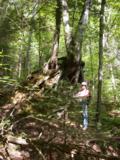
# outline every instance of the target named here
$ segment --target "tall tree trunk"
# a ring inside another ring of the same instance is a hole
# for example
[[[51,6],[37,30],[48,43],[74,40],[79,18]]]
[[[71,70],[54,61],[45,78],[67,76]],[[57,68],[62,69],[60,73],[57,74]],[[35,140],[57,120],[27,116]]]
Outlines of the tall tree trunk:
[[[41,41],[42,43],[41,37],[42,39],[40,28],[41,24],[40,26],[41,22],[40,13],[39,14],[39,50],[38,54],[39,52],[38,59],[38,64],[39,70],[41,68],[42,64],[42,58],[41,45],[42,44]]]
[[[114,99],[115,104],[118,100],[118,98],[116,92],[116,83],[113,71],[113,66],[114,65],[110,64],[110,67],[111,77],[112,86]]]
[[[68,58],[70,55],[69,54],[71,53],[70,46],[72,40],[72,36],[71,29],[69,22],[69,18],[68,5],[67,0],[60,0],[62,5],[62,17],[64,26],[65,36],[66,50],[67,50]]]
[[[78,28],[76,32],[75,38],[76,36],[75,47],[76,61],[78,65],[77,66],[77,70],[75,76],[75,82],[78,82],[79,76],[81,71],[81,74],[84,81],[84,79],[83,72],[81,66],[80,68],[81,64],[80,65],[82,58],[82,47],[84,35],[86,27],[88,23],[89,15],[90,8],[92,3],[92,0],[85,0],[83,11],[79,21]]]
[[[29,29],[28,46],[27,46],[26,57],[25,57],[25,78],[30,73],[30,49],[31,49],[31,42],[32,42],[32,33],[33,33],[33,27],[31,22],[30,30]],[[32,22],[32,21],[31,21]]]
[[[16,68],[16,74],[18,75],[16,75],[19,80],[21,78],[22,68],[22,57],[23,59],[22,55],[23,45],[21,43],[20,48],[18,52],[19,52],[18,55],[18,62]]]
[[[69,66],[65,67],[68,68],[66,72],[66,74],[68,74],[68,78],[73,82],[78,82],[79,76],[82,82],[83,78],[83,72],[82,70],[84,65],[82,61],[81,60],[81,55],[82,45],[85,29],[88,22],[89,12],[92,0],[85,0],[85,2],[82,14],[80,19],[79,22],[77,30],[75,36],[73,36],[70,28],[69,21],[69,16],[67,0],[61,0],[62,4],[63,23],[64,24],[65,32],[65,40],[66,44],[67,56],[68,61],[67,64]],[[72,73],[69,74],[69,72],[70,72]],[[73,66],[72,68],[70,67]]]
[[[57,60],[58,52],[59,44],[60,30],[61,23],[62,11],[61,4],[60,0],[57,0],[56,16],[56,31],[55,29],[53,44],[52,49],[52,53],[49,64],[49,69],[56,69],[57,67]]]
[[[91,71],[91,75],[92,89],[92,95],[93,99],[95,96],[94,92],[95,88],[95,84],[94,71],[93,58],[92,50],[92,46],[91,39],[90,40],[89,48],[90,58],[90,63]]]
[[[96,123],[97,125],[100,121],[101,105],[101,97],[102,89],[103,73],[103,68],[102,70],[103,64],[103,42],[104,26],[104,12],[105,8],[106,0],[102,0],[101,4],[100,17],[100,23],[99,38],[99,61],[98,76],[98,86],[97,97],[96,112]]]

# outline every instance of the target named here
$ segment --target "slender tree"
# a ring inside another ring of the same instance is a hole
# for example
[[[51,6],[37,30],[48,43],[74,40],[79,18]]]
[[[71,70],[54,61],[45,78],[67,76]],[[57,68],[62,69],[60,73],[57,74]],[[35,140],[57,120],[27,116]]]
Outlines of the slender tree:
[[[111,80],[113,92],[114,100],[115,104],[118,100],[118,98],[116,92],[116,82],[114,74],[113,66],[114,65],[110,64],[110,69],[109,67],[111,75]]]
[[[62,16],[64,28],[65,36],[65,41],[67,54],[67,58],[70,59],[72,57],[74,61],[74,55],[75,57],[74,50],[75,44],[74,46],[75,41],[74,43],[75,39],[73,33],[71,29],[70,22],[69,9],[68,4],[68,0],[61,0],[62,8]],[[72,20],[74,19],[74,15],[73,14],[73,18]],[[72,24],[73,26],[73,21]]]
[[[42,65],[42,58],[41,45],[42,39],[41,41],[42,37],[41,34],[42,36],[40,29],[41,24],[40,26],[41,22],[40,12],[38,13],[39,19],[39,40],[38,38],[39,46],[39,50],[38,59],[38,63],[39,69]]]
[[[53,43],[51,56],[49,64],[49,69],[53,69],[57,68],[57,58],[58,54],[59,42],[60,32],[61,20],[62,16],[61,5],[61,1],[59,0],[57,0],[56,13],[56,27],[53,40]]]
[[[89,48],[90,57],[90,61],[91,75],[92,89],[92,96],[94,99],[94,93],[95,86],[95,82],[94,78],[95,80],[94,75],[94,68],[93,59],[92,46],[91,39],[88,41],[90,41]]]
[[[99,120],[100,121],[101,105],[101,97],[102,89],[103,73],[103,42],[104,26],[104,15],[106,0],[102,0],[101,4],[100,17],[99,28],[100,26],[99,35],[99,61],[98,76],[98,83],[97,98],[96,113],[96,122],[98,125]]]
[[[78,82],[79,77],[80,73],[81,70],[82,77],[84,81],[83,71],[82,73],[82,68],[80,68],[81,64],[80,64],[82,60],[82,48],[83,40],[85,32],[86,27],[88,23],[89,15],[90,7],[91,9],[92,0],[85,0],[83,10],[79,21],[78,28],[76,32],[75,38],[76,36],[76,39],[75,43],[76,41],[75,47],[76,61],[78,65],[77,66],[77,70],[75,76],[75,82]]]

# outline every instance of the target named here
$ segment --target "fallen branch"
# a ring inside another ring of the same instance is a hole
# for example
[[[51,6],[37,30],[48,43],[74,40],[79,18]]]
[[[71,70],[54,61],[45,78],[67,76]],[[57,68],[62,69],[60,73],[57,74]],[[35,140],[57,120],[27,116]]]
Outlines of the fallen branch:
[[[16,137],[9,135],[7,135],[6,138],[8,143],[12,143],[22,145],[28,145],[28,142],[24,139],[21,137]]]
[[[39,121],[43,124],[46,124],[52,127],[58,128],[60,127],[56,124],[51,123],[53,122],[48,121],[35,117],[31,115],[30,115],[26,117],[24,117],[14,122],[11,126],[11,130],[13,130],[13,127],[19,123],[27,119],[31,118],[35,120]]]

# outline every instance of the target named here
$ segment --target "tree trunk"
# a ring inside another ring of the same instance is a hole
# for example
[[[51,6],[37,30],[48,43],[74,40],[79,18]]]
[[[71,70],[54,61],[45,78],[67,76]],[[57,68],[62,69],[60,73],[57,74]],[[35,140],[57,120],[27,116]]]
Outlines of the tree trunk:
[[[18,55],[18,62],[16,68],[16,74],[18,75],[16,75],[19,80],[21,78],[22,68],[22,55],[23,45],[21,44],[20,48],[18,52],[19,52]]]
[[[56,29],[54,35],[54,37],[52,49],[52,55],[50,59],[49,65],[49,69],[56,69],[57,67],[57,59],[58,53],[59,43],[60,31],[61,21],[62,13],[61,9],[62,11],[61,4],[60,0],[57,0],[56,16]]]
[[[42,37],[40,29],[41,24],[41,20],[40,13],[39,14],[39,50],[38,54],[39,52],[38,59],[38,65],[39,69],[40,69],[43,63],[42,62],[42,57],[41,46],[42,42],[41,44],[42,40],[41,39]]]
[[[62,14],[64,27],[65,35],[65,40],[66,48],[68,56],[68,57],[71,55],[69,55],[71,52],[70,47],[71,49],[70,45],[72,40],[72,35],[70,26],[69,21],[69,16],[68,7],[67,0],[60,0],[62,5]]]
[[[30,52],[32,39],[32,35],[33,31],[32,24],[31,24],[29,32],[28,43],[26,54],[25,61],[25,78],[30,72]],[[31,22],[32,22],[32,21],[31,20]]]
[[[114,99],[115,104],[118,100],[118,98],[116,92],[116,83],[113,71],[113,66],[114,65],[110,64],[110,67],[111,77],[112,86]]]
[[[95,83],[94,70],[93,57],[92,51],[92,47],[91,38],[90,40],[89,49],[90,57],[90,61],[91,75],[91,80],[92,86],[91,84],[92,88],[92,96],[94,99],[95,95],[95,91],[94,93],[95,87]]]
[[[78,65],[77,70],[75,76],[75,82],[78,82],[80,73],[81,71],[82,79],[84,80],[83,72],[81,66],[80,68],[81,64],[80,65],[82,58],[82,47],[85,30],[88,22],[89,17],[89,13],[92,2],[92,0],[85,0],[83,11],[79,21],[78,28],[76,32],[75,38],[76,37],[75,45],[76,63],[78,64],[77,67]]]
[[[81,59],[81,53],[83,38],[86,26],[88,22],[89,10],[91,5],[91,1],[93,0],[86,0],[84,6],[83,10],[82,15],[79,22],[77,31],[76,32],[75,36],[72,35],[69,23],[69,16],[67,0],[61,0],[62,4],[63,23],[64,24],[66,48],[67,52],[67,57],[66,70],[66,74],[68,78],[71,82],[78,82],[78,80],[83,81],[83,67],[84,65]]]
[[[56,10],[56,31],[55,31],[53,44],[52,51],[52,55],[50,59],[48,65],[47,63],[42,71],[46,73],[48,69],[56,69],[57,63],[57,56],[59,45],[59,39],[61,20],[61,16],[63,16],[63,21],[65,33],[65,40],[66,46],[67,56],[64,60],[63,69],[63,78],[64,76],[72,82],[75,83],[73,82],[83,81],[83,72],[84,62],[82,62],[81,57],[81,53],[83,38],[86,26],[88,22],[89,10],[90,10],[91,2],[93,0],[85,0],[85,2],[81,18],[80,18],[77,31],[74,37],[73,35],[72,35],[69,23],[69,16],[67,0],[57,0],[57,6],[58,6]]]
[[[100,122],[101,105],[101,97],[102,89],[103,73],[103,68],[102,70],[103,64],[103,42],[104,26],[104,15],[105,5],[106,1],[104,0],[102,0],[101,4],[100,17],[100,24],[99,39],[99,61],[98,76],[98,85],[97,98],[96,113],[96,123],[97,125],[99,121]]]

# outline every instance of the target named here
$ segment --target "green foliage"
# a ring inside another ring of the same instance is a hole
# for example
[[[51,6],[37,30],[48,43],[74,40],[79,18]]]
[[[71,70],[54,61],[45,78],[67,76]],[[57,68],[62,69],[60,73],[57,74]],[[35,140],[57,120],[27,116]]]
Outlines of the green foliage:
[[[119,129],[120,123],[120,118],[118,117],[111,117],[105,114],[103,114],[101,118],[102,125],[102,129],[103,127],[104,131],[108,131],[108,129],[111,133],[112,134],[116,135],[115,136],[119,135],[120,131]]]
[[[0,82],[2,85],[7,84],[16,84],[17,80],[21,81],[25,80],[27,75],[34,70],[38,70],[42,68],[44,63],[50,58],[51,54],[53,39],[55,28],[55,20],[56,0],[52,1],[40,1],[39,3],[31,0],[28,3],[24,0],[18,1],[20,0],[6,2],[2,0],[0,12],[1,16],[0,33],[0,77]],[[119,44],[120,30],[119,2],[117,1],[114,2],[110,0],[107,3],[105,10],[105,19],[104,48],[104,56],[103,69],[104,73],[103,78],[103,83],[102,100],[112,102],[119,103],[120,95],[120,82],[119,78],[120,74],[119,69],[120,64],[119,53],[120,48]],[[82,53],[82,57],[85,62],[85,66],[84,70],[85,80],[87,80],[91,89],[93,93],[94,101],[96,101],[97,89],[98,56],[99,46],[98,39],[99,41],[99,21],[100,1],[95,0],[93,3],[90,14],[89,22],[86,29],[83,44]],[[70,23],[72,31],[75,33],[78,26],[78,22],[80,18],[81,12],[83,8],[84,1],[70,0],[68,3],[68,9],[70,16]],[[59,52],[58,57],[66,56],[66,51],[64,33],[64,28],[62,24],[61,29],[60,37]],[[115,83],[115,87],[113,90],[112,74],[109,70],[109,64],[112,64]],[[117,97],[117,101],[113,101],[115,96]]]
[[[21,102],[15,106],[15,111],[7,113],[5,119],[3,113],[1,112],[1,121],[0,126],[2,135],[4,131],[8,133],[11,128],[13,121],[17,124],[21,123],[21,136],[29,139],[29,135],[34,131],[28,128],[36,123],[34,119],[36,118],[38,123],[34,130],[38,128],[38,126],[41,127],[38,133],[38,137],[41,141],[41,136],[44,135],[42,140],[47,137],[44,134],[44,130],[48,134],[49,130],[44,128],[44,123],[49,124],[49,122],[56,123],[60,128],[58,134],[64,134],[66,139],[66,134],[69,135],[67,140],[71,139],[73,141],[77,138],[77,145],[81,139],[82,140],[89,138],[93,139],[99,136],[100,134],[105,135],[102,137],[114,136],[119,137],[120,133],[120,118],[118,113],[120,106],[120,37],[120,18],[119,13],[120,3],[116,0],[108,0],[106,5],[104,21],[105,25],[103,44],[104,45],[103,64],[102,102],[101,107],[101,121],[99,124],[99,133],[95,128],[95,121],[98,78],[98,64],[99,56],[98,58],[99,46],[99,35],[100,1],[96,0],[93,3],[90,13],[89,22],[86,29],[82,49],[82,59],[85,63],[84,72],[84,76],[88,83],[92,96],[92,100],[89,109],[89,128],[87,132],[83,133],[80,127],[76,128],[82,123],[82,109],[79,103],[73,98],[73,94],[79,90],[79,84],[74,85],[67,81],[60,80],[58,86],[52,89],[46,88],[43,95],[37,97],[33,94],[41,89],[37,88],[33,89],[32,85],[26,87],[24,83],[23,83],[22,87],[19,82],[24,81],[30,72],[43,68],[43,64],[50,59],[53,42],[53,38],[55,31],[55,13],[57,5],[56,0],[51,0],[35,1],[31,0],[27,1],[23,0],[0,0],[0,13],[1,17],[0,30],[0,101],[1,111],[3,111],[6,107],[9,111],[9,104],[4,106],[3,105],[11,102],[12,93],[16,87],[20,88],[26,92],[25,102]],[[68,0],[68,9],[70,16],[70,24],[72,32],[75,33],[78,27],[78,23],[83,10],[84,0]],[[58,58],[66,55],[66,50],[63,23],[61,27]],[[52,136],[47,140],[53,140],[53,134],[58,138],[56,135],[57,131],[53,131],[50,127],[50,132],[52,132]],[[29,130],[28,131],[28,135],[24,127],[22,119],[25,123]],[[34,118],[30,120],[30,126],[29,125],[26,117],[28,116],[28,119],[34,115]],[[19,133],[19,126],[16,125],[16,130],[18,129]],[[114,108],[115,114],[111,114]],[[13,113],[13,118],[9,113]],[[65,117],[68,113],[68,119]],[[42,121],[38,118],[42,117]],[[39,151],[41,155],[41,147]]]

